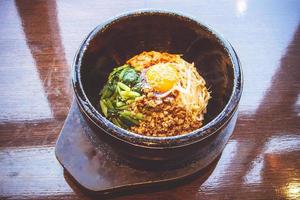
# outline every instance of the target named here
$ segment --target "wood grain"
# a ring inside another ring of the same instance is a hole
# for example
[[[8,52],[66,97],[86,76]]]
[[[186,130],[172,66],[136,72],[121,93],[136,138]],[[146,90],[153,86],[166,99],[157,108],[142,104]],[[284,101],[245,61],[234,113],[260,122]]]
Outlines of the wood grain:
[[[180,185],[160,188],[153,188],[120,193],[111,197],[118,199],[300,199],[300,41],[300,2],[295,0],[283,1],[252,1],[243,0],[214,2],[193,0],[185,1],[143,1],[139,0],[127,1],[116,0],[108,1],[23,1],[19,0],[11,1],[2,0],[0,4],[0,160],[0,199],[92,199],[101,198],[85,193],[63,169],[57,161],[54,154],[54,145],[72,102],[72,90],[70,86],[70,70],[74,55],[82,40],[95,26],[116,15],[133,10],[149,8],[177,11],[202,21],[220,32],[233,44],[242,62],[245,82],[237,126],[233,135],[216,165],[209,176],[201,175]]]

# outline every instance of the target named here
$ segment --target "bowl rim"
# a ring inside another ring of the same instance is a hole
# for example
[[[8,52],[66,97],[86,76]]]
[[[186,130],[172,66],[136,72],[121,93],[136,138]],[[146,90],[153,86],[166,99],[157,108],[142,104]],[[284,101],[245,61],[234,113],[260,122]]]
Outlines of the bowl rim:
[[[145,148],[165,149],[166,148],[175,148],[192,144],[203,140],[217,132],[230,120],[236,111],[241,97],[243,85],[243,77],[240,60],[231,44],[220,34],[215,31],[207,25],[189,16],[181,14],[182,13],[172,11],[147,9],[148,10],[141,10],[128,12],[110,19],[94,28],[82,42],[75,56],[72,67],[72,83],[77,103],[81,111],[88,119],[90,121],[104,132],[116,139],[131,145],[138,146]],[[140,16],[141,15],[161,15],[172,16],[197,25],[214,36],[223,47],[229,56],[233,67],[233,88],[230,97],[228,101],[220,113],[205,125],[191,132],[182,135],[163,137],[144,136],[124,129],[115,125],[100,113],[90,102],[83,88],[81,80],[81,67],[82,59],[88,46],[90,41],[98,34],[105,31],[108,28],[114,23],[127,18]]]

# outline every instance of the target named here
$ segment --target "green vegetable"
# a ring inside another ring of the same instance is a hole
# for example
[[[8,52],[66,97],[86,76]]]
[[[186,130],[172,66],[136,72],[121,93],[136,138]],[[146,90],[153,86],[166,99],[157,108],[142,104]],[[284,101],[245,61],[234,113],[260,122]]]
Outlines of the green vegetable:
[[[110,97],[113,93],[115,89],[114,89],[112,85],[105,85],[105,86],[101,92],[100,95],[104,98]]]
[[[126,104],[131,104],[136,100],[132,99],[130,99],[126,101]]]
[[[131,117],[123,113],[120,113],[120,118],[122,121],[123,122],[128,126],[138,125],[139,123],[139,121],[135,119],[134,119]]]
[[[106,118],[107,116],[107,106],[105,104],[104,100],[100,100],[100,104],[101,108],[102,111],[105,116]]]
[[[122,106],[121,106],[116,109],[120,110],[124,110],[130,108],[126,105]]]
[[[122,82],[124,82],[126,84],[133,86],[138,81],[139,77],[139,76],[135,70],[131,68],[128,68],[124,73],[123,77],[122,78]]]
[[[116,118],[112,118],[112,122],[117,125],[121,127],[121,125]]]
[[[131,89],[136,92],[141,93],[142,88],[142,84],[143,83],[139,82],[135,84]]]
[[[134,118],[140,120],[144,118],[143,114],[139,113],[138,113],[134,115]]]
[[[125,103],[121,101],[117,101],[116,104],[117,107],[120,107],[126,105]]]
[[[121,99],[127,100],[125,99],[130,99],[135,98],[141,96],[138,92],[130,91],[120,91],[120,96],[123,98]]]
[[[121,114],[119,115],[124,116],[131,116],[133,114],[129,111],[125,110],[119,113]]]
[[[118,82],[117,85],[118,85],[120,89],[127,91],[130,91],[131,90],[128,86],[121,82]]]
[[[143,115],[140,113],[134,113],[130,111],[131,105],[137,97],[141,96],[141,89],[142,87],[140,75],[135,69],[128,65],[124,65],[114,69],[110,74],[107,83],[103,88],[100,93],[100,107],[103,114],[111,121],[118,126],[127,129],[131,126],[139,124],[139,121],[143,119]]]
[[[106,104],[109,109],[113,109],[114,107],[112,103],[108,98],[106,101]]]
[[[114,68],[113,72],[110,73],[109,77],[109,81],[110,81],[115,78],[116,78],[119,73],[123,70],[130,67],[129,65],[122,65],[124,66],[119,66],[121,67]]]
[[[116,118],[116,119],[121,126],[122,127],[126,129],[129,127],[119,118]]]

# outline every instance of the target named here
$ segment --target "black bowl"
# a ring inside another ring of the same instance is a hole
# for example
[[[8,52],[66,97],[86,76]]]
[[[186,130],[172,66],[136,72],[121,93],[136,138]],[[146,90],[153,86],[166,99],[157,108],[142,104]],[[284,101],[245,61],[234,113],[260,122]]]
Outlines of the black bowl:
[[[190,18],[178,14],[162,11],[140,11],[123,15],[96,27],[87,37],[82,44],[75,58],[73,66],[73,85],[77,102],[86,120],[99,136],[105,140],[117,150],[125,155],[139,160],[176,162],[198,158],[204,159],[207,164],[220,154],[233,131],[236,120],[236,112],[242,91],[242,74],[239,60],[231,44],[210,28]],[[152,50],[180,54],[189,62],[193,62],[206,81],[212,97],[209,103],[204,126],[187,134],[169,137],[152,137],[139,135],[116,126],[102,115],[99,108],[99,92],[107,81],[107,77],[114,67],[121,65],[128,59],[141,52]]]

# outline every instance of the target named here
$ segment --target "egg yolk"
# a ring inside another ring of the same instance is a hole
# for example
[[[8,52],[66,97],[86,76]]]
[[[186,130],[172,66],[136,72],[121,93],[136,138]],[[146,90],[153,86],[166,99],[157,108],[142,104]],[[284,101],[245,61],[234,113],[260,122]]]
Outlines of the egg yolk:
[[[155,91],[163,93],[171,89],[178,81],[178,73],[176,69],[169,63],[159,63],[161,64],[157,64],[150,67],[149,68],[146,73],[146,80],[150,87],[154,89]]]

